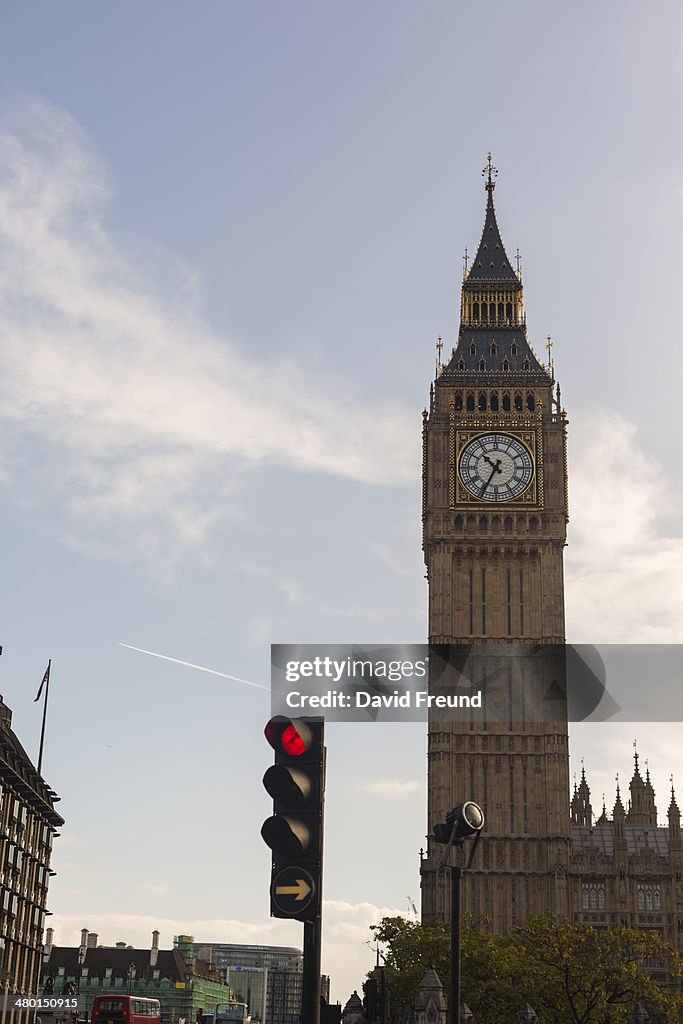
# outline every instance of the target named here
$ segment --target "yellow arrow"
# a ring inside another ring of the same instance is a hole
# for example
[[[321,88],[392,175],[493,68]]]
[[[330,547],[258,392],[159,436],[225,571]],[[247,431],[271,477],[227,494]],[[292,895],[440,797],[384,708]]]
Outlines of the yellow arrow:
[[[275,891],[275,895],[294,895],[297,901],[304,900],[312,891],[311,886],[303,879],[297,879],[297,885],[281,886],[276,886]]]

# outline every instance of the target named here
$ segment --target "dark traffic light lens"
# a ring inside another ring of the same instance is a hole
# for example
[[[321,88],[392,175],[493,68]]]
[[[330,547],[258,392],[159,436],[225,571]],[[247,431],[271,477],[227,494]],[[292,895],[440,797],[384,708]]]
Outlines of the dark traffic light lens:
[[[311,794],[311,780],[309,775],[292,767],[281,765],[272,765],[264,774],[263,783],[268,793],[274,800],[285,804],[292,808],[301,808],[306,805]]]
[[[282,815],[274,815],[265,821],[261,830],[261,834],[266,843],[275,853],[289,860],[293,860],[303,855],[309,847],[311,834],[307,825],[297,819]]]

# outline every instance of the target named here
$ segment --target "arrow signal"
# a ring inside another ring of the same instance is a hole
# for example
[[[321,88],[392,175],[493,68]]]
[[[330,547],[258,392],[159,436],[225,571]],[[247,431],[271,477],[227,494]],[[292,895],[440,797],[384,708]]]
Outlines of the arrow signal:
[[[311,887],[304,879],[298,878],[295,885],[275,886],[275,895],[293,895],[297,901],[305,900],[312,891]]]

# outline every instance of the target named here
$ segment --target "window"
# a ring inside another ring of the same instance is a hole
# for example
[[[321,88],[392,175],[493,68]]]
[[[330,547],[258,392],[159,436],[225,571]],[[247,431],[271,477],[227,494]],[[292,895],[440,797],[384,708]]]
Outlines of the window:
[[[455,396],[455,411],[462,411],[463,405],[463,399],[462,392],[458,391]]]
[[[478,408],[480,412],[486,411],[487,407],[487,397],[485,392],[480,392],[478,399]]]

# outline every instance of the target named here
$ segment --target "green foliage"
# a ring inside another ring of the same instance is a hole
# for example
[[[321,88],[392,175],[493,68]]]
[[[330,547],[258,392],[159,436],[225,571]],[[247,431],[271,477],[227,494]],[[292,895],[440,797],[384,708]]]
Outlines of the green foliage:
[[[653,932],[638,932],[624,928],[600,930],[575,924],[548,915],[531,919],[511,936],[498,936],[486,931],[486,922],[463,921],[461,957],[462,997],[474,1014],[476,1024],[513,1024],[518,1011],[528,1002],[538,1013],[540,1024],[626,1024],[634,1002],[643,1002],[651,1015],[668,1024],[680,1019],[683,1002],[676,991],[659,983],[643,967],[657,964],[671,978],[682,973],[676,952]],[[424,973],[433,966],[449,994],[450,927],[437,920],[423,924],[392,916],[371,929],[384,950],[387,986],[391,994],[392,1017],[412,1007]]]

